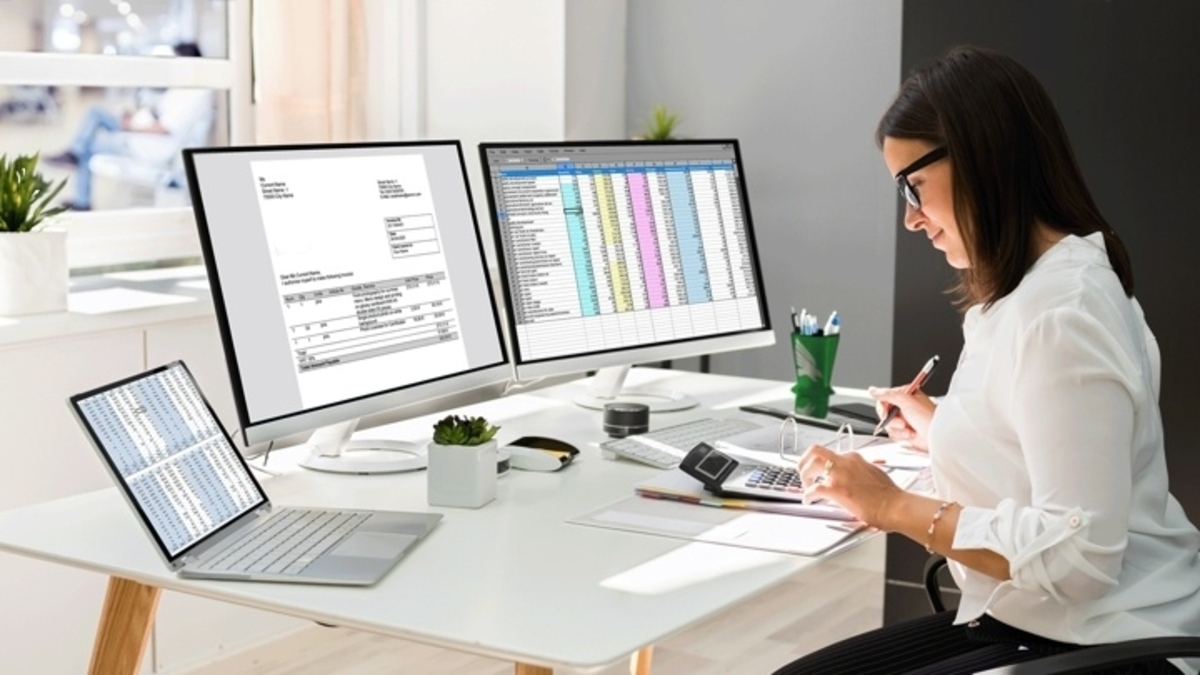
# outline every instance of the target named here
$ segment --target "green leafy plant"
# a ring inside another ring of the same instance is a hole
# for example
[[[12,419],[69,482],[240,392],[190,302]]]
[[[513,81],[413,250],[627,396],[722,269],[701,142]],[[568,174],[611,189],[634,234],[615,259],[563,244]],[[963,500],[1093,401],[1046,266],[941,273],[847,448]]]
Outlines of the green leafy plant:
[[[434,424],[433,442],[442,445],[476,446],[484,444],[493,438],[500,428],[493,426],[484,417],[471,417],[455,415],[448,415]]]
[[[66,210],[64,206],[47,208],[48,204],[55,198],[65,185],[66,179],[53,186],[36,170],[38,155],[19,155],[10,162],[6,153],[0,157],[0,232],[28,232],[36,228],[43,220]]]
[[[638,138],[642,140],[675,140],[674,133],[681,120],[678,114],[670,111],[665,105],[659,104],[652,109],[651,120],[645,124],[642,133]]]

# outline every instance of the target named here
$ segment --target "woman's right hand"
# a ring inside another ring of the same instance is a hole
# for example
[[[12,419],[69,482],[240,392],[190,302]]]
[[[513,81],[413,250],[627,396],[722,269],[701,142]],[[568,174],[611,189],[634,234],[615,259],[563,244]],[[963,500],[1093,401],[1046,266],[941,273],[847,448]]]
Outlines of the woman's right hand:
[[[867,391],[876,401],[876,411],[881,420],[886,416],[891,406],[899,407],[899,412],[885,428],[890,438],[896,441],[908,442],[913,448],[928,452],[928,432],[936,406],[932,399],[923,392],[907,393],[907,387],[881,388],[871,386]]]

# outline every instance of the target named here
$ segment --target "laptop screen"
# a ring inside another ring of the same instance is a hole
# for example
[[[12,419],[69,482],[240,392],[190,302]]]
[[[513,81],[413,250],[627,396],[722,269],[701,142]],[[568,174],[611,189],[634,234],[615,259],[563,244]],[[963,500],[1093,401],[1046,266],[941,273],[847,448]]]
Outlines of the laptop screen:
[[[168,558],[172,561],[240,516],[266,503],[266,497],[230,441],[184,364],[179,361],[71,398],[71,404],[115,478]]]

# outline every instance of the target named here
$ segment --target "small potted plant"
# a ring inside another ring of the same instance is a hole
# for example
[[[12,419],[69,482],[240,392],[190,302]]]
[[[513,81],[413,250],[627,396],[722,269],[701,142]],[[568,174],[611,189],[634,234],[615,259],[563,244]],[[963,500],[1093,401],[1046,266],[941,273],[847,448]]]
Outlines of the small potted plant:
[[[65,210],[63,206],[49,207],[50,203],[65,185],[65,179],[53,187],[37,170],[38,155],[20,155],[10,161],[7,154],[0,156],[0,315],[18,315],[65,310],[67,305],[68,271],[66,248],[66,232],[45,230],[41,227],[47,219]]]
[[[428,450],[427,493],[429,505],[478,508],[495,499],[497,480],[497,443],[494,437],[499,429],[482,417],[449,415],[435,423],[433,437]]]
[[[665,105],[659,104],[652,109],[652,115],[650,120],[644,124],[644,128],[640,134],[634,137],[634,140],[649,140],[653,141],[676,140],[675,132],[681,120],[678,114],[670,111]]]

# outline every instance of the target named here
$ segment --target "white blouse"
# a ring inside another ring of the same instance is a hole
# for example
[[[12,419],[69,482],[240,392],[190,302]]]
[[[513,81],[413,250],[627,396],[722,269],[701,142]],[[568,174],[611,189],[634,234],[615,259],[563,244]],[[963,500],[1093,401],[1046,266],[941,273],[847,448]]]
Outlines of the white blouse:
[[[1003,583],[952,561],[949,566],[963,594],[955,622],[964,623],[987,612],[1009,625],[1058,641],[1083,644],[1106,643],[1155,636],[1200,635],[1200,534],[1169,492],[1163,433],[1158,402],[1158,350],[1137,303],[1126,296],[1107,258],[1101,234],[1084,237],[1067,236],[1042,255],[1013,292],[984,311],[978,305],[969,309],[964,320],[965,345],[948,391],[937,408],[928,434],[934,481],[939,497],[963,505],[953,543],[955,549],[989,549],[1008,559],[1011,579]]]

